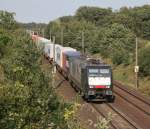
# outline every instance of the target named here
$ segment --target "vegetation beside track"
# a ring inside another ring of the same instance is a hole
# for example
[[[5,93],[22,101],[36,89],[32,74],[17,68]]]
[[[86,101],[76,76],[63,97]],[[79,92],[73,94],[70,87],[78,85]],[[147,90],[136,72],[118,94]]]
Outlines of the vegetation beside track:
[[[54,129],[59,128],[68,129],[66,122],[64,118],[65,108],[71,107],[70,105],[62,102],[56,95],[54,90],[52,87],[51,75],[44,72],[42,65],[42,56],[41,58],[42,53],[37,49],[35,43],[33,43],[31,39],[19,25],[14,18],[14,14],[8,12],[0,11],[0,128],[5,129],[26,129],[33,128],[31,129],[40,128],[45,128],[43,129],[49,128]],[[48,69],[51,71],[51,68]]]

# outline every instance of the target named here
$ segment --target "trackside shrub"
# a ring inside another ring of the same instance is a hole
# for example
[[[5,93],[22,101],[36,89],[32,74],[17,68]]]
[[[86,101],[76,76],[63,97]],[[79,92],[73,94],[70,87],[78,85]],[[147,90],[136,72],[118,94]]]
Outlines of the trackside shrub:
[[[139,52],[139,61],[140,71],[142,75],[146,76],[150,75],[150,46],[148,46],[144,48]]]

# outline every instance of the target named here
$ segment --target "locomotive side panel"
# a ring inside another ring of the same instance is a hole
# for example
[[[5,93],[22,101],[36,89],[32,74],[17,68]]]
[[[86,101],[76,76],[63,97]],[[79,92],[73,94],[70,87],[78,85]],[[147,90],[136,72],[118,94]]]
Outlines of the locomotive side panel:
[[[77,88],[81,90],[82,92],[82,86],[81,75],[82,77],[81,70],[81,64],[79,60],[71,58],[69,61],[69,79],[70,77],[71,81],[73,81],[73,82]]]

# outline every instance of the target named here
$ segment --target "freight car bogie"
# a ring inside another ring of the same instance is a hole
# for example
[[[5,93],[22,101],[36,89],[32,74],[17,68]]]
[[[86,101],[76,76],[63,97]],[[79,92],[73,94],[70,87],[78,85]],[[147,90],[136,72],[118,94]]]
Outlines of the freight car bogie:
[[[56,68],[58,72],[62,74],[62,70],[59,65],[56,64]]]
[[[114,102],[114,98],[115,99],[114,95],[109,95],[101,93],[95,93],[91,91],[86,92],[88,93],[83,93],[83,96],[82,97],[88,102],[100,101],[109,102]]]

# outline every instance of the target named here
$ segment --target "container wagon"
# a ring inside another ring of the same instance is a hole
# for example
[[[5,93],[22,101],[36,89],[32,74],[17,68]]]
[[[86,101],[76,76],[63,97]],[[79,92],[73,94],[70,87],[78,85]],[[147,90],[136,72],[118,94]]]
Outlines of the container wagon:
[[[45,43],[44,53],[46,54],[44,54],[46,58],[50,61],[51,64],[53,60],[54,50],[53,52],[54,48],[54,44],[52,43],[47,43],[46,45]]]

